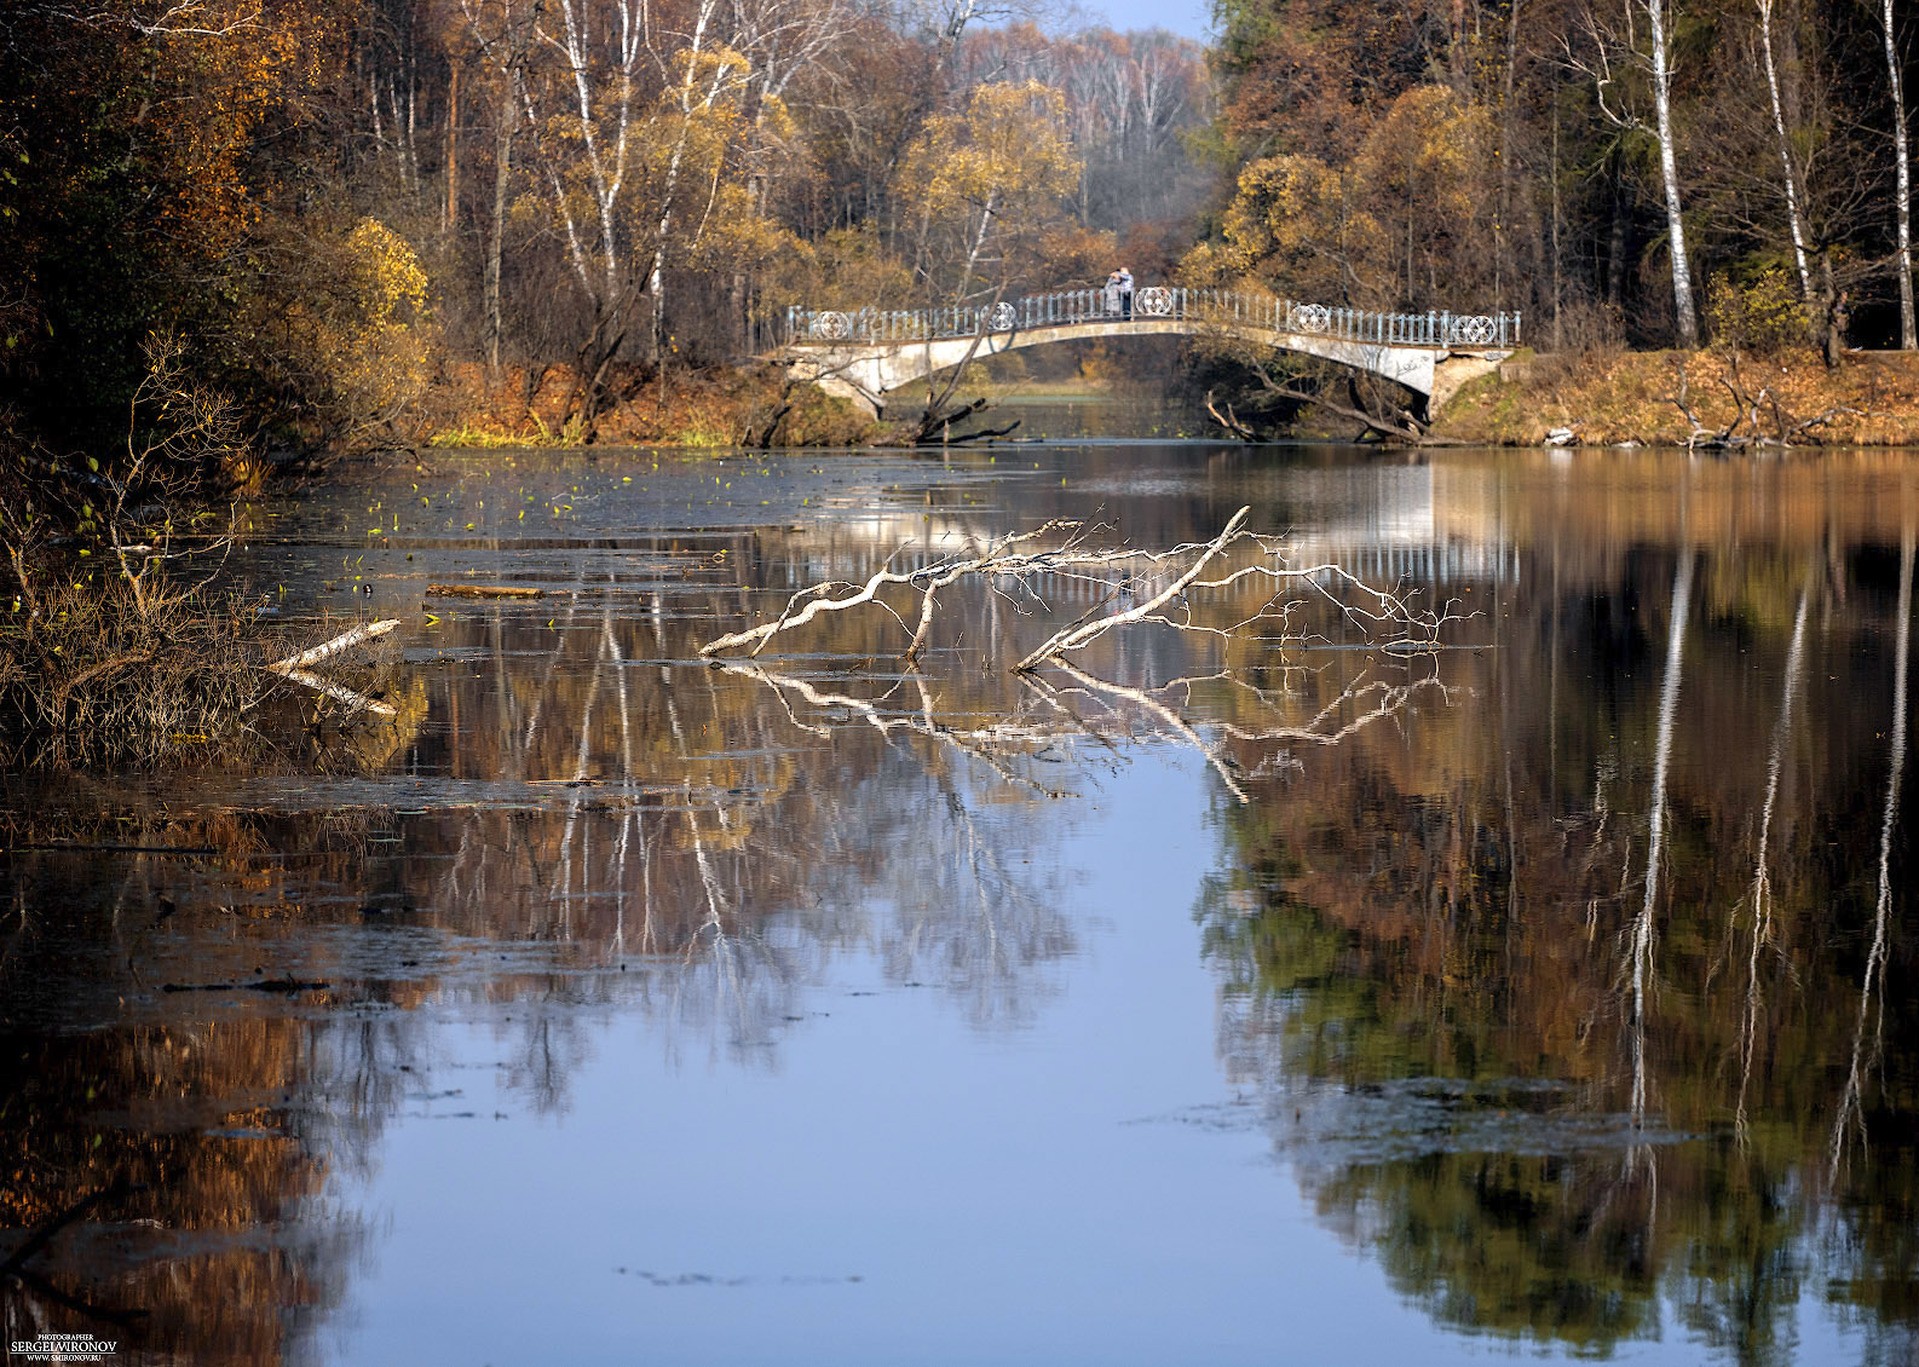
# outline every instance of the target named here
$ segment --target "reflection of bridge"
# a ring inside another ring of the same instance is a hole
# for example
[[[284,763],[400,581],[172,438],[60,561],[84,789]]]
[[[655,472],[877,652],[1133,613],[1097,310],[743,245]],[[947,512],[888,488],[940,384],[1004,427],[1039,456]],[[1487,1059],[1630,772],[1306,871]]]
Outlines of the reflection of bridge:
[[[1435,409],[1469,380],[1489,372],[1519,344],[1519,314],[1390,313],[1306,304],[1244,292],[1155,287],[1138,290],[1128,311],[1114,306],[1104,290],[1075,290],[980,305],[918,310],[788,310],[785,353],[801,372],[829,392],[854,399],[881,414],[892,390],[976,357],[1074,339],[1145,335],[1224,337],[1317,358],[1382,376],[1426,396]]]

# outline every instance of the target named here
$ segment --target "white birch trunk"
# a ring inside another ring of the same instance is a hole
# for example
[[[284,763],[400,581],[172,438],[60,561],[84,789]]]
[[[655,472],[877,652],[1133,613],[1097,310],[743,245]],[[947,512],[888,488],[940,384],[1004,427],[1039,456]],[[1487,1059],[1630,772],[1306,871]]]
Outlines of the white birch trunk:
[[[678,97],[680,128],[669,160],[661,196],[653,255],[648,272],[648,290],[653,302],[653,348],[664,374],[665,355],[664,268],[669,243],[674,226],[674,205],[696,109],[708,108],[717,99],[724,84],[724,67],[718,67],[701,100],[695,100],[698,59],[705,49],[706,36],[716,8],[715,0],[701,0],[689,49],[684,56],[686,66]]]
[[[1781,161],[1784,191],[1797,271],[1800,280],[1802,301],[1811,302],[1813,290],[1809,272],[1805,230],[1801,211],[1796,172],[1793,166],[1773,48],[1772,21],[1775,0],[1756,0],[1761,23],[1762,49],[1778,153]]]
[[[1654,107],[1661,175],[1666,205],[1677,333],[1681,345],[1690,349],[1698,345],[1698,329],[1687,251],[1672,127],[1670,54],[1666,26],[1665,0],[1644,0],[1650,24]]]
[[[1919,331],[1916,327],[1913,292],[1910,211],[1911,192],[1906,117],[1901,70],[1895,39],[1893,0],[1883,0],[1882,19],[1893,112],[1893,130],[1896,171],[1897,265],[1900,306],[1901,350],[1919,349]]]

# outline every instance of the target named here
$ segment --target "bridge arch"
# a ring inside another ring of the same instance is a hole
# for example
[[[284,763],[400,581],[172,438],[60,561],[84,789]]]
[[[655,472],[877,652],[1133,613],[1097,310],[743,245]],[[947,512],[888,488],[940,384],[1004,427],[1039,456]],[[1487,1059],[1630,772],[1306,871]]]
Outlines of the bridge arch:
[[[827,391],[857,401],[881,417],[894,391],[969,359],[1071,340],[1156,335],[1223,336],[1314,357],[1380,376],[1426,396],[1434,411],[1465,381],[1489,372],[1518,345],[1519,314],[1385,313],[1308,304],[1239,292],[1149,287],[1136,293],[1130,318],[1111,309],[1104,291],[1076,290],[948,309],[856,312],[789,310],[782,353],[795,370]]]

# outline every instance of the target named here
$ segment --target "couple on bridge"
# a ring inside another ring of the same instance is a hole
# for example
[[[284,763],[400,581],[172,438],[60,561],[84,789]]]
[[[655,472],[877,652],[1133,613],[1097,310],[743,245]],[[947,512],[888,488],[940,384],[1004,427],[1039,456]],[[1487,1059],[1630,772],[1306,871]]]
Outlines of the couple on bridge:
[[[1110,273],[1104,285],[1104,298],[1105,312],[1110,315],[1116,315],[1127,321],[1131,320],[1133,310],[1134,278],[1125,267],[1121,266]]]

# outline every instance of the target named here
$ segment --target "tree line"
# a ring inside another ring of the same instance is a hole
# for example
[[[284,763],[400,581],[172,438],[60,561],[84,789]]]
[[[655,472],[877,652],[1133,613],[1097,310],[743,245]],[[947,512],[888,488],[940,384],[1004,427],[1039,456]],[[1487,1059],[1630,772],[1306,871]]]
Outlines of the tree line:
[[[1910,37],[1886,0],[1220,0],[1212,49],[1163,32],[1049,31],[997,0],[100,0],[21,0],[0,14],[0,426],[66,449],[163,417],[136,404],[158,348],[198,385],[231,398],[269,449],[340,448],[379,440],[437,383],[567,387],[562,415],[584,433],[648,380],[760,355],[788,304],[912,307],[1099,280],[1117,263],[1141,277],[1256,286],[1318,302],[1387,309],[1518,309],[1542,347],[1832,341],[1914,346],[1905,102]]]
[[[1214,64],[1220,81],[1220,131],[1237,155],[1237,186],[1186,269],[1201,279],[1258,277],[1291,294],[1374,307],[1521,309],[1542,349],[1614,344],[1695,346],[1708,339],[1750,348],[1844,336],[1867,346],[1915,347],[1905,90],[1912,76],[1909,22],[1888,0],[1415,0],[1220,0]]]
[[[448,372],[476,368],[493,384],[568,376],[567,416],[586,431],[643,376],[739,361],[763,349],[770,320],[794,302],[911,306],[1107,274],[1123,249],[1171,262],[1214,181],[1186,150],[1212,113],[1202,48],[1165,32],[1050,32],[979,0],[221,0],[23,0],[0,20],[0,397],[10,430],[57,443],[122,427],[156,335],[184,352],[193,375],[233,396],[272,445],[333,448],[372,439]]]

